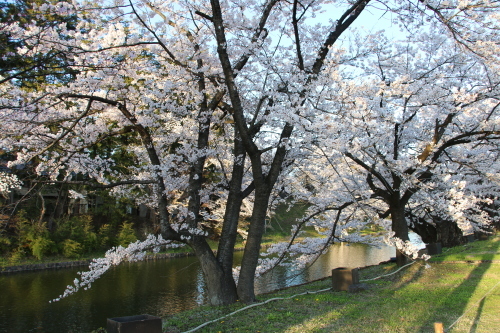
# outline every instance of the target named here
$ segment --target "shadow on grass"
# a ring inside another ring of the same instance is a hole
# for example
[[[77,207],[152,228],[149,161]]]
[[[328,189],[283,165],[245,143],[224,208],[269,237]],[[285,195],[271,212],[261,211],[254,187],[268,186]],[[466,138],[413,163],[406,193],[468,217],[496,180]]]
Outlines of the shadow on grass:
[[[461,284],[454,288],[452,292],[447,297],[440,301],[440,306],[436,308],[435,313],[430,319],[429,325],[433,321],[437,321],[445,323],[445,328],[449,328],[450,325],[454,325],[457,319],[461,316],[468,310],[468,306],[474,306],[474,304],[468,304],[472,296],[473,296],[487,271],[491,268],[492,264],[491,262],[477,263],[475,268],[471,271]],[[479,305],[473,325],[470,332],[475,332],[479,321],[484,304],[484,298]],[[455,318],[440,318],[439,313],[455,313]],[[500,241],[492,243],[494,251],[497,251],[500,245]]]
[[[471,328],[470,333],[475,333],[477,329],[482,313],[485,301],[485,299],[483,298],[480,303],[475,317],[474,320],[473,324]]]
[[[305,295],[275,302],[247,310],[244,315],[224,318],[198,332],[278,332],[282,333],[327,332],[358,333],[384,332],[399,333],[434,332],[434,322],[443,322],[446,329],[465,312],[478,302],[485,285],[481,283],[486,274],[491,267],[491,263],[471,264],[456,264],[436,263],[429,269],[419,262],[383,279],[367,282],[371,289],[355,294],[351,293],[326,291],[322,293]],[[274,298],[303,292],[323,289],[331,285],[329,280],[313,285],[305,286],[274,294]],[[477,323],[487,307],[487,302],[467,313],[470,323],[475,314]],[[382,275],[389,267],[394,271],[394,266],[378,266],[370,273],[374,276]],[[191,327],[202,318],[184,317],[181,322],[191,322]],[[469,333],[479,331],[477,324],[469,325],[466,331],[460,330]],[[500,241],[487,246],[491,249],[498,249]],[[227,309],[227,313],[235,310]],[[468,301],[474,296],[473,302]]]
[[[431,328],[434,322],[442,322],[446,328],[455,323],[455,322],[467,309],[469,301],[474,294],[485,273],[488,271],[491,265],[490,263],[483,263],[477,265],[467,276],[460,285],[454,288],[452,292],[442,298],[443,299],[436,300],[437,306],[434,308],[433,313],[422,326],[422,329],[427,329]]]
[[[474,267],[469,264],[456,264],[436,263],[434,268],[426,269],[424,265],[411,267],[382,281],[371,283],[373,290],[379,289],[372,293],[370,291],[357,294],[334,295],[330,297],[325,296],[324,299],[332,299],[326,304],[331,304],[333,308],[319,309],[317,314],[306,319],[300,323],[293,323],[289,321],[290,327],[279,332],[421,332],[434,332],[434,322],[442,322],[446,329],[475,304],[469,302],[477,290],[486,273],[491,267],[492,263],[474,263]],[[476,316],[475,324],[467,332],[476,332],[478,323],[483,309],[484,302],[475,310]],[[494,248],[498,249],[500,242],[496,242]],[[334,303],[343,301],[347,302],[343,305]]]

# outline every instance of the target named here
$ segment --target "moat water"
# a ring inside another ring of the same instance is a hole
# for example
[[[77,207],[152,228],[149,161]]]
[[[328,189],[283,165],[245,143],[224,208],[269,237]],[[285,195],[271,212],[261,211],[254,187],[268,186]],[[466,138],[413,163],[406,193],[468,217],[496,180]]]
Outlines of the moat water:
[[[59,302],[49,303],[51,299],[57,298],[85,267],[6,274],[0,275],[0,332],[17,333],[37,332],[64,333],[90,332],[100,327],[105,327],[107,318],[144,314],[156,315],[161,317],[196,307],[206,303],[206,291],[202,272],[196,257],[183,257],[135,263],[127,263],[113,268],[93,284],[90,290],[83,290]],[[318,259],[315,264],[306,270],[298,272],[283,268],[279,268],[256,281],[256,293],[262,293],[319,279],[331,275],[331,269],[339,267],[362,267],[388,260],[395,255],[395,250],[387,246],[379,248],[358,244],[335,244],[330,248],[329,252]],[[237,252],[236,257],[241,256],[243,252]]]

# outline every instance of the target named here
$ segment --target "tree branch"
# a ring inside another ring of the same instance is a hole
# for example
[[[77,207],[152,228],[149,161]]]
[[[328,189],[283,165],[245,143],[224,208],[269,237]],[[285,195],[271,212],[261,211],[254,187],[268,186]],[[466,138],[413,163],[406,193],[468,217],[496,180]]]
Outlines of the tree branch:
[[[304,62],[301,49],[300,38],[298,27],[298,23],[299,21],[297,18],[297,6],[298,0],[294,0],[293,5],[292,23],[294,30],[295,42],[296,46],[296,50],[298,61],[298,65],[301,70],[304,70]]]
[[[154,184],[157,182],[153,180],[133,180],[121,181],[108,184],[101,184],[93,182],[87,181],[55,181],[49,180],[45,181],[37,180],[33,180],[32,183],[49,184],[57,184],[80,185],[84,185],[93,187],[106,189],[124,185],[147,185]]]
[[[303,226],[309,221],[313,218],[320,214],[324,213],[328,211],[337,211],[337,215],[333,226],[331,235],[330,235],[328,243],[334,235],[342,210],[354,203],[354,201],[345,203],[338,207],[328,207],[312,214],[305,219],[300,222],[297,227],[289,242],[287,247],[281,254],[279,258],[275,264],[265,272],[261,274],[267,273],[276,267],[282,262],[286,255],[289,251],[295,240],[298,236]],[[323,247],[322,252],[325,247]]]
[[[371,0],[358,0],[345,12],[337,22],[334,30],[330,32],[330,33],[320,49],[317,57],[312,67],[312,73],[317,74],[320,72],[330,48],[338,39],[342,34],[357,18],[365,8],[370,1]]]
[[[369,166],[365,163],[348,152],[344,152],[345,157],[346,156],[369,172],[371,174],[375,176],[384,186],[389,193],[393,192],[392,188],[388,182],[387,182],[383,176],[372,167]]]
[[[32,160],[35,156],[38,156],[46,152],[61,140],[67,135],[68,135],[81,119],[83,119],[89,112],[91,108],[92,100],[89,100],[87,106],[85,110],[77,119],[73,121],[72,125],[63,133],[51,143],[39,152],[31,157],[28,161],[28,162]]]

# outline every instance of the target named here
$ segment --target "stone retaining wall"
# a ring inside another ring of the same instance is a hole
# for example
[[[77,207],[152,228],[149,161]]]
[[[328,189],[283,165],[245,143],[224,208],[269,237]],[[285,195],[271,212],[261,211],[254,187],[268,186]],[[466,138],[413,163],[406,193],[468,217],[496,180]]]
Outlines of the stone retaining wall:
[[[41,270],[48,269],[54,269],[75,267],[84,266],[88,266],[92,259],[88,259],[86,260],[63,262],[45,263],[33,264],[10,266],[0,268],[0,274],[9,273],[15,273],[20,272]],[[157,254],[146,255],[145,260],[155,260],[168,259],[172,258],[190,256],[195,255],[192,253],[159,253]]]
[[[79,261],[61,262],[47,263],[31,264],[23,265],[9,266],[1,269],[0,273],[11,273],[28,271],[43,270],[43,269],[66,268],[80,266],[88,266],[91,260],[83,260]]]

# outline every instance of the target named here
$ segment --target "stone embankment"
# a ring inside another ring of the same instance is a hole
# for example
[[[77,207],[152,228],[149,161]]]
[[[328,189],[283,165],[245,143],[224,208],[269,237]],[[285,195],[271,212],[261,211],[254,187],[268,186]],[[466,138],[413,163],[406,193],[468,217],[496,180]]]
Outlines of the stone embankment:
[[[0,272],[1,273],[12,273],[28,271],[33,271],[38,270],[49,269],[66,268],[80,266],[88,265],[90,262],[90,260],[81,260],[79,261],[60,262],[46,263],[28,264],[3,267]]]
[[[21,272],[41,270],[48,269],[55,269],[75,267],[84,266],[88,266],[92,259],[87,259],[85,260],[62,262],[41,263],[9,266],[0,268],[0,274]],[[156,260],[173,258],[189,256],[194,255],[191,253],[159,253],[145,256],[145,260]]]

